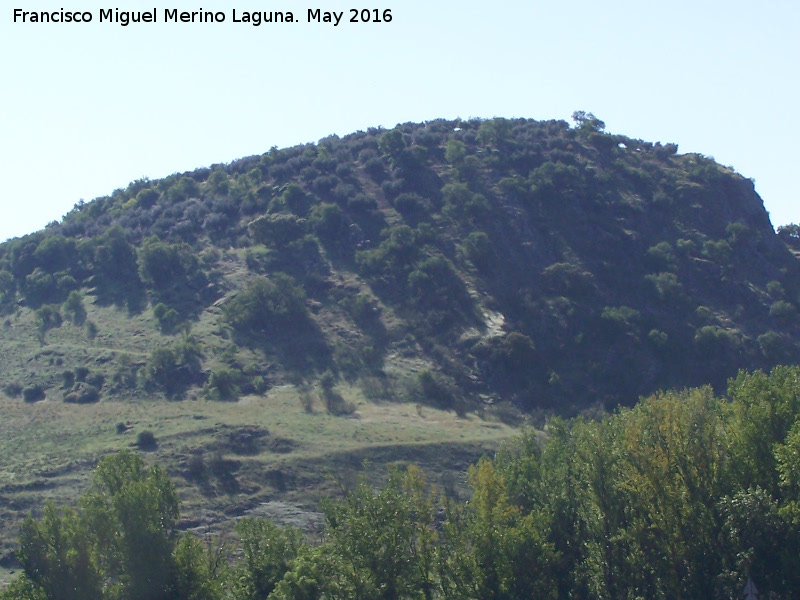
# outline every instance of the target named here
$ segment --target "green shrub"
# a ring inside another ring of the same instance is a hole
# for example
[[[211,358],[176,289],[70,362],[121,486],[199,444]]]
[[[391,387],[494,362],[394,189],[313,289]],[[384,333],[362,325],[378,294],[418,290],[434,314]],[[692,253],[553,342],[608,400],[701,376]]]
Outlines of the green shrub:
[[[163,303],[158,303],[153,309],[153,314],[158,322],[160,331],[166,334],[172,333],[177,329],[181,322],[180,314],[174,309],[169,307]]]
[[[46,396],[44,387],[40,385],[34,385],[24,388],[22,391],[22,395],[25,402],[34,402],[44,400]]]
[[[783,300],[778,300],[771,305],[769,312],[769,316],[783,323],[787,323],[794,319],[797,311],[794,305]]]
[[[75,373],[70,370],[66,370],[62,372],[62,378],[63,382],[62,387],[64,389],[69,389],[73,387],[75,383]]]
[[[251,237],[256,243],[281,249],[286,247],[290,243],[302,237],[306,230],[306,221],[293,214],[285,213],[262,215],[248,224],[248,230]]]
[[[90,384],[79,383],[73,390],[64,396],[64,402],[78,404],[84,404],[97,402],[100,398],[100,392],[98,388]]]
[[[197,287],[198,280],[203,278],[198,259],[187,244],[168,244],[153,236],[146,239],[142,242],[138,252],[138,261],[140,277],[148,287],[162,293],[174,289],[190,288]]]
[[[4,386],[4,393],[11,398],[17,398],[22,394],[23,390],[23,386],[20,384],[15,382],[11,382]]]
[[[79,326],[83,325],[85,323],[87,315],[86,311],[83,305],[83,297],[76,289],[69,294],[62,307],[65,315],[74,325]]]
[[[469,234],[464,244],[467,257],[476,267],[483,269],[489,267],[490,260],[494,253],[492,245],[487,234],[482,231],[476,231]]]
[[[305,294],[302,288],[298,287],[290,276],[277,272],[271,279],[260,277],[253,281],[250,285],[224,306],[225,318],[234,328],[243,333],[251,332],[266,333],[286,332],[293,323],[307,318],[307,310],[305,306]]]
[[[168,397],[179,395],[190,385],[200,383],[202,379],[200,359],[201,355],[198,344],[190,337],[173,346],[157,348],[151,352],[142,371],[142,375],[145,385],[162,389]]]
[[[204,391],[208,397],[215,400],[232,401],[237,400],[241,392],[240,388],[240,384],[243,378],[241,371],[229,368],[220,368],[211,372],[205,386]]]
[[[347,241],[347,229],[348,223],[340,207],[336,204],[321,204],[313,207],[309,220],[315,232],[326,248],[337,250],[341,250],[342,243]]]
[[[617,330],[625,332],[635,332],[638,327],[638,323],[640,319],[640,312],[627,306],[607,307],[603,309],[601,316],[602,319],[613,326]]]
[[[771,330],[757,337],[757,341],[764,357],[773,362],[778,362],[784,360],[791,348],[791,344],[784,340],[782,336],[774,331]]]
[[[696,330],[694,340],[695,344],[701,352],[717,353],[725,351],[734,347],[739,343],[738,339],[733,331],[714,326],[704,326]]]
[[[24,282],[23,289],[28,304],[35,307],[48,302],[52,302],[57,299],[57,293],[58,289],[56,279],[52,274],[45,271],[40,268],[36,268],[33,272],[26,277]]]
[[[652,288],[656,295],[661,301],[666,303],[673,302],[684,302],[685,296],[682,285],[675,274],[670,272],[661,272],[645,276],[645,280],[651,284]]]
[[[46,335],[52,329],[61,327],[62,323],[62,317],[57,306],[51,305],[46,305],[36,310],[34,313],[35,322],[37,327],[39,340],[43,343]]]
[[[784,299],[785,295],[784,289],[782,285],[779,281],[770,281],[766,286],[766,290],[769,295],[775,300],[779,300]]]
[[[647,257],[650,263],[658,270],[674,270],[676,266],[676,259],[671,243],[663,241],[647,249]]]
[[[703,255],[710,260],[721,265],[726,265],[732,253],[732,249],[729,243],[725,240],[708,240],[703,245]]]
[[[257,394],[262,394],[266,391],[268,386],[266,380],[261,376],[256,376],[251,380],[251,384],[253,391]]]
[[[242,549],[242,560],[234,578],[237,583],[238,591],[237,598],[256,599],[267,598],[289,570],[300,548],[304,545],[302,533],[292,527],[280,528],[267,519],[258,519],[247,517],[240,520],[235,527]]]
[[[147,188],[142,190],[138,193],[136,197],[138,206],[142,208],[149,208],[153,206],[158,200],[160,195],[158,191],[152,188]]]
[[[424,219],[428,216],[431,209],[431,205],[429,201],[414,193],[402,193],[396,197],[393,203],[394,208],[407,220],[413,223]]]
[[[148,451],[157,449],[157,442],[155,436],[152,431],[148,430],[138,432],[136,440],[136,446],[141,450]]]

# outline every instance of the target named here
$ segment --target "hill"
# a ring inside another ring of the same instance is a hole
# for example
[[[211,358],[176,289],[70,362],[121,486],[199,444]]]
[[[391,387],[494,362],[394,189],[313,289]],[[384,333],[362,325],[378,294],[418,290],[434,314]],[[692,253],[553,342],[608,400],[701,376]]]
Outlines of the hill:
[[[465,467],[509,437],[524,418],[538,425],[549,414],[571,415],[627,406],[658,390],[712,384],[720,394],[736,372],[798,362],[800,281],[797,226],[775,232],[751,181],[699,154],[678,154],[676,147],[606,133],[596,117],[576,112],[576,123],[514,119],[435,121],[353,133],[151,181],[142,180],[76,208],[44,230],[0,244],[0,512],[8,525],[0,537],[0,552],[11,550],[21,515],[49,498],[72,501],[84,490],[91,470],[103,454],[133,445],[155,455],[177,482],[187,518],[182,527],[211,526],[237,514],[263,514],[313,530],[320,518],[315,500],[354,480],[365,462],[420,462],[431,478],[455,496],[466,491]]]
[[[82,204],[47,229],[0,245],[0,298],[5,315],[2,379],[10,396],[25,390],[30,399],[53,393],[78,402],[148,393],[176,397],[201,388],[211,397],[231,398],[285,383],[347,380],[374,397],[407,396],[446,408],[510,400],[525,411],[572,413],[592,405],[628,405],[659,389],[713,383],[719,390],[739,368],[763,368],[797,360],[799,261],[773,229],[751,181],[699,154],[679,155],[674,144],[653,144],[603,132],[602,121],[577,112],[575,128],[562,121],[505,120],[435,121],[336,137],[153,181],[139,180],[107,197]]]

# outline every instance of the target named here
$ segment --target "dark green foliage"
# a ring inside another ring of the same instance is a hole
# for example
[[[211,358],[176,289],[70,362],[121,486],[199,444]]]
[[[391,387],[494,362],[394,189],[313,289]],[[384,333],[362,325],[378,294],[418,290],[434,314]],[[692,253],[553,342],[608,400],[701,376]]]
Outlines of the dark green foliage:
[[[239,341],[266,351],[281,377],[289,371],[307,381],[334,365],[338,375],[351,379],[394,360],[394,345],[411,331],[416,341],[399,349],[448,374],[468,396],[488,393],[527,407],[574,413],[589,405],[628,405],[659,388],[712,383],[718,391],[739,368],[766,368],[798,358],[800,279],[796,254],[799,226],[787,224],[775,234],[751,182],[699,154],[677,154],[677,147],[605,133],[601,119],[578,110],[572,128],[567,122],[523,119],[443,120],[358,132],[172,176],[156,181],[138,180],[104,198],[78,204],[59,224],[0,246],[0,314],[27,319],[27,310],[60,304],[62,317],[80,325],[79,294],[106,336],[115,336],[116,325],[107,326],[102,306],[114,304],[136,314],[152,305],[161,332],[172,334],[217,311],[214,303],[226,295],[241,315],[224,312]],[[289,274],[308,299],[306,309],[291,317],[269,308],[261,319],[235,298],[253,299],[241,285],[258,273],[274,283],[279,273]],[[530,339],[536,349],[527,368],[504,368],[497,326]],[[365,290],[380,299],[381,316],[358,311],[345,299]],[[340,316],[358,329],[341,336]],[[98,327],[86,323],[87,338],[94,339]],[[248,393],[253,380],[249,374],[240,391]],[[60,343],[75,332],[66,330],[58,335]],[[240,273],[242,255],[251,274]],[[131,385],[116,383],[111,395]]]
[[[577,124],[578,128],[582,133],[588,131],[595,132],[602,131],[605,127],[605,123],[590,112],[586,113],[585,111],[580,110],[573,112],[571,118]]]
[[[281,203],[298,216],[304,216],[308,210],[310,205],[310,200],[308,196],[301,187],[295,184],[289,184],[278,201]]]
[[[391,228],[385,232],[385,238],[376,249],[358,252],[356,256],[356,261],[364,273],[377,278],[388,284],[399,281],[411,266],[418,256],[418,250],[413,230],[409,226],[400,225]]]
[[[92,241],[91,245],[92,251],[93,281],[98,299],[102,302],[121,304],[126,304],[131,312],[138,312],[143,303],[143,287],[139,275],[136,248],[128,242],[121,228],[113,227]]]
[[[275,273],[269,279],[261,277],[256,279],[223,307],[225,319],[232,327],[240,343],[277,355],[285,369],[298,373],[308,373],[329,366],[330,352],[320,329],[308,312],[304,290],[296,284],[294,278],[283,273]]]
[[[775,331],[771,330],[757,337],[757,341],[762,352],[767,360],[778,363],[789,359],[793,348],[791,343]]]
[[[33,582],[27,576],[21,576],[9,585],[4,590],[0,591],[0,599],[5,600],[49,600],[44,590]]]
[[[341,254],[345,252],[347,247],[347,228],[348,224],[340,207],[335,204],[321,204],[314,207],[310,215],[309,220],[315,232],[325,247],[336,254]]]
[[[16,294],[16,283],[12,274],[10,271],[2,269],[0,272],[0,315],[10,312],[15,300]]]
[[[708,240],[703,245],[703,255],[718,264],[726,265],[728,260],[731,255],[732,251],[730,244],[725,240]]]
[[[95,472],[90,490],[82,499],[81,506],[89,524],[92,541],[96,546],[98,565],[106,577],[112,578],[124,598],[132,600],[165,600],[170,597],[171,580],[174,576],[172,553],[175,542],[175,527],[178,516],[178,499],[174,486],[159,467],[147,467],[142,458],[135,454],[124,451],[100,461]]]
[[[153,206],[157,201],[159,197],[158,191],[152,188],[147,188],[142,190],[138,193],[136,197],[138,206],[142,208],[149,208]]]
[[[671,245],[669,242],[662,241],[648,249],[647,254],[648,258],[655,270],[659,271],[664,270],[673,270],[676,266],[676,258]]]
[[[225,305],[225,316],[229,323],[236,329],[244,333],[248,332],[286,334],[292,325],[307,318],[307,312],[305,306],[305,295],[302,288],[298,287],[290,276],[277,272],[271,279],[258,278],[232,300]]]
[[[511,332],[500,339],[496,338],[487,343],[488,348],[485,356],[503,386],[526,388],[542,375],[541,360],[537,353],[535,345],[529,337],[518,332]],[[483,354],[480,348],[477,352]]]
[[[403,193],[396,197],[392,206],[403,216],[405,220],[413,225],[415,225],[429,217],[431,206],[429,201],[414,193]]]
[[[102,580],[91,555],[91,543],[86,522],[80,515],[68,508],[59,512],[53,504],[47,504],[42,519],[36,521],[29,517],[24,523],[20,537],[19,559],[24,567],[27,579],[40,589],[47,600],[98,600],[102,598]]]
[[[184,176],[170,185],[166,185],[165,197],[168,203],[176,203],[198,195],[199,189],[196,181],[190,177]]]
[[[267,248],[260,246],[256,246],[248,249],[246,253],[246,263],[249,270],[255,273],[264,274],[269,270],[275,259],[275,252]]]
[[[292,214],[284,213],[262,216],[249,223],[248,229],[253,240],[257,243],[278,248],[285,248],[289,243],[302,237],[305,230],[305,221]]]
[[[39,244],[33,254],[34,260],[38,267],[51,274],[66,271],[75,266],[77,255],[78,257],[76,240],[72,238],[66,238],[60,235],[52,235],[45,238]]]
[[[174,309],[181,314],[188,314],[197,302],[208,283],[207,279],[194,252],[186,244],[167,244],[154,237],[143,240],[138,252],[139,272],[142,280],[160,302]]]
[[[157,447],[157,442],[155,436],[152,431],[146,430],[138,433],[136,440],[136,445],[140,450],[147,451],[155,450]]]
[[[463,163],[467,153],[465,144],[458,140],[452,139],[446,144],[445,151],[445,160],[456,167]]]
[[[26,300],[31,306],[38,307],[52,298],[57,298],[58,288],[56,278],[51,274],[39,268],[38,268],[26,277],[23,287],[23,293],[25,294]]]
[[[43,306],[35,311],[35,321],[38,332],[38,338],[41,343],[44,343],[46,334],[52,329],[61,327],[62,323],[62,317],[57,306]]]
[[[211,372],[205,387],[205,392],[208,397],[215,400],[232,401],[237,400],[241,392],[240,387],[243,377],[242,372],[231,368],[220,368]]]
[[[93,403],[99,401],[100,397],[100,389],[94,385],[86,383],[79,383],[71,387],[73,388],[64,395],[64,401],[68,403],[81,404]]]
[[[789,324],[792,320],[796,318],[796,310],[795,306],[788,302],[782,300],[778,300],[771,305],[769,311],[769,316],[784,324]]]
[[[80,366],[75,369],[75,380],[79,382],[85,382],[89,374],[89,369],[84,366]]]
[[[145,365],[142,370],[142,375],[145,386],[160,389],[169,397],[180,396],[188,387],[202,382],[202,375],[200,363],[201,353],[197,342],[191,338],[185,338],[173,346],[157,348],[151,352]]]
[[[621,306],[617,307],[605,307],[601,314],[601,318],[609,324],[609,331],[612,335],[619,334],[625,334],[638,335],[638,327],[641,317],[640,312],[626,306]]]
[[[448,309],[448,312],[469,311],[471,300],[464,286],[463,282],[457,275],[448,260],[440,256],[433,256],[418,263],[415,269],[408,274],[408,287],[414,303],[422,309]]]
[[[33,386],[26,387],[22,389],[22,395],[25,402],[34,402],[39,401],[45,399],[45,390],[43,386],[39,385],[31,385]]]
[[[477,222],[488,215],[490,207],[485,197],[480,194],[475,194],[470,191],[467,185],[460,183],[452,183],[444,186],[441,191],[444,202],[443,212],[455,220],[461,222],[465,221],[471,223]]]
[[[23,386],[16,382],[10,382],[4,386],[3,390],[6,395],[12,398],[17,398],[22,394],[23,390]]]
[[[81,326],[85,323],[87,315],[86,311],[83,305],[83,296],[77,291],[72,291],[63,304],[62,309],[66,317],[76,326]]]
[[[175,598],[177,569],[173,554],[175,543],[174,530],[178,515],[178,501],[174,486],[159,467],[148,468],[139,456],[125,451],[102,460],[97,466],[90,490],[81,498],[77,512],[67,508],[61,511],[48,504],[41,520],[27,519],[21,531],[19,557],[25,573],[18,588],[29,590],[29,598],[45,598],[49,600],[93,599],[164,600]]]
[[[667,303],[682,303],[685,299],[682,286],[678,278],[674,273],[666,272],[661,272],[656,274],[646,276],[646,281],[650,283],[655,294],[658,300]]]
[[[169,307],[163,303],[158,303],[153,308],[153,314],[158,322],[161,332],[167,334],[175,332],[181,322],[180,315],[175,309]]]
[[[331,598],[372,598],[388,600],[406,598],[433,598],[436,586],[433,517],[433,501],[426,493],[426,484],[419,470],[412,467],[405,474],[399,469],[391,469],[387,486],[376,492],[363,480],[343,502],[325,505],[325,516],[329,537],[325,549],[314,557],[307,556],[306,561],[317,563],[314,568],[306,562],[295,565],[294,572],[279,585],[280,598],[301,598],[300,568],[314,573],[314,585]]]
[[[383,133],[379,139],[378,146],[382,152],[393,156],[399,154],[406,146],[402,133],[399,129],[394,129]]]
[[[237,600],[263,600],[268,597],[290,568],[303,544],[302,534],[298,530],[288,527],[282,529],[265,519],[244,518],[237,523],[236,530],[243,549],[242,561],[238,571],[236,595]]]
[[[595,290],[596,286],[595,278],[593,274],[581,265],[569,262],[559,262],[551,265],[542,271],[542,277],[545,282],[552,291],[558,293],[580,298],[587,296]]]
[[[469,234],[465,243],[465,248],[468,259],[479,269],[486,269],[491,265],[491,261],[494,253],[491,243],[487,234],[481,231],[476,231]]]
[[[724,351],[733,344],[735,344],[735,338],[730,331],[714,326],[703,326],[696,331],[694,339],[695,343],[702,352],[713,355]]]

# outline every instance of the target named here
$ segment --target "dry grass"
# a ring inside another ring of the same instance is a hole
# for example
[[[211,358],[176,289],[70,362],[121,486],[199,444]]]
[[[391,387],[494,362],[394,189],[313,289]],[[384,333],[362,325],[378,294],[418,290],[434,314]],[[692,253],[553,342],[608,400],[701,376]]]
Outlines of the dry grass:
[[[461,419],[453,413],[426,407],[421,411],[414,403],[366,402],[358,388],[337,385],[336,391],[357,408],[351,417],[332,416],[321,410],[306,412],[302,397],[310,392],[286,385],[274,388],[263,396],[247,396],[232,404],[199,399],[174,402],[159,400],[102,401],[92,405],[71,405],[49,400],[32,404],[0,396],[0,514],[4,523],[0,539],[0,557],[11,549],[22,517],[32,511],[36,513],[47,499],[70,503],[87,488],[93,466],[105,454],[134,446],[139,432],[152,431],[158,447],[144,455],[166,467],[180,490],[186,527],[219,527],[232,516],[267,513],[280,520],[281,513],[312,530],[320,524],[315,509],[319,497],[335,493],[352,485],[365,468],[368,475],[379,479],[385,472],[385,464],[399,461],[420,463],[434,482],[462,482],[466,466],[516,431],[500,422],[485,421],[473,415]],[[294,509],[275,511],[268,508],[285,505]],[[126,426],[126,432],[118,433],[119,422]]]

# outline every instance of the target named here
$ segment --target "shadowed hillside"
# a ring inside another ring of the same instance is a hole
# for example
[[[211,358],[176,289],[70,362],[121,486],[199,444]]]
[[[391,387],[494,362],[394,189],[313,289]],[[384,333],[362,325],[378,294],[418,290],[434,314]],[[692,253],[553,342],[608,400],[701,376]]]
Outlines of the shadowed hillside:
[[[349,381],[374,398],[409,398],[458,411],[508,399],[523,410],[571,414],[589,406],[627,404],[658,389],[712,383],[719,389],[739,368],[764,368],[797,360],[799,262],[772,226],[751,181],[699,154],[679,155],[675,144],[650,143],[604,132],[601,120],[576,112],[574,128],[562,121],[505,120],[436,121],[354,133],[152,181],[138,180],[106,197],[82,204],[44,230],[0,245],[0,301],[5,318],[0,373],[7,395],[81,402],[146,394],[177,398],[199,393],[226,401],[280,384]]]

